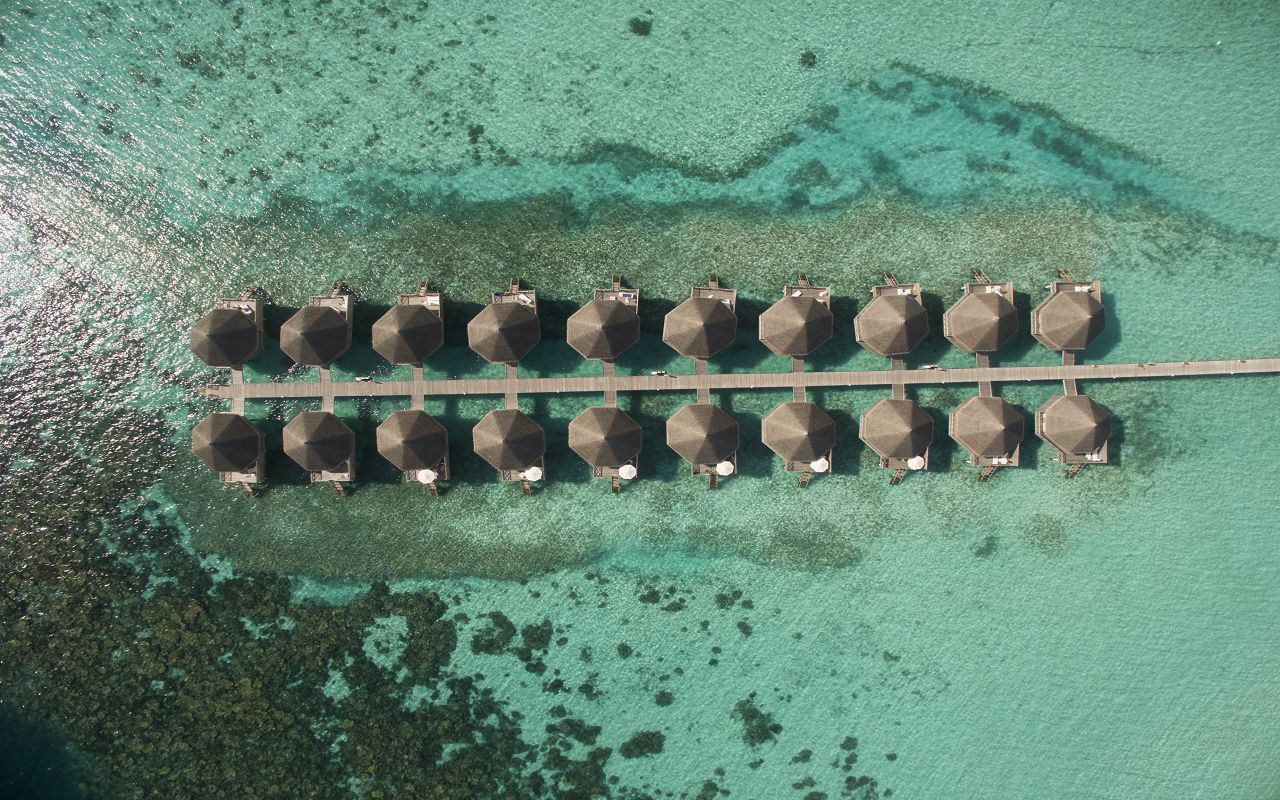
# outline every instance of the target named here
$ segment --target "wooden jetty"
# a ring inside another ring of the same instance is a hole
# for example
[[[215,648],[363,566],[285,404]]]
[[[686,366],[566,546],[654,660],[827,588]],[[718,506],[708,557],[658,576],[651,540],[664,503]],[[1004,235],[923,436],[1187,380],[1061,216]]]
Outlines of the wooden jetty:
[[[1020,447],[1025,433],[1021,414],[996,394],[993,381],[979,381],[979,394],[965,401],[948,416],[949,435],[969,453],[969,464],[980,467],[979,480],[988,481],[1001,467],[1017,467],[1020,463]],[[990,365],[990,354],[1005,344],[1018,328],[1017,312],[1014,303],[1014,288],[1011,282],[992,282],[982,270],[974,269],[974,282],[963,284],[961,298],[943,314],[944,335],[953,345],[975,356],[977,369],[987,369]]]
[[[893,273],[887,272],[882,275],[883,283],[872,288],[872,300],[856,316],[854,322],[856,340],[872,352],[891,359],[892,372],[901,372],[906,367],[903,358],[923,340],[929,329],[927,314],[921,300],[920,283],[902,284]],[[906,397],[905,383],[894,379],[891,383],[891,399],[877,403],[861,417],[858,437],[880,455],[880,467],[894,470],[890,483],[898,484],[909,471],[928,469],[928,451],[933,432],[931,423],[927,425],[920,422],[928,416],[914,401]],[[905,454],[903,441],[910,441],[914,449],[927,432],[922,451]]]
[[[640,336],[639,291],[623,287],[621,276],[613,276],[611,288],[594,290],[594,298],[568,318],[566,342],[584,358],[601,362],[603,377],[614,377],[614,360],[638,341]],[[603,406],[589,408],[571,422],[569,428],[569,446],[592,467],[593,477],[609,479],[612,493],[620,492],[622,480],[632,480],[638,476],[638,459],[642,441],[640,426],[626,413],[616,408],[617,392],[606,388]]]
[[[905,385],[965,385],[986,381],[1003,383],[1118,380],[1280,373],[1280,358],[991,367],[982,368],[746,373],[719,373],[700,375],[635,375],[445,379],[370,382],[334,381],[322,387],[320,382],[262,382],[207,385],[203,391],[206,397],[221,399],[264,400],[292,398],[320,398],[326,394],[338,397],[381,397],[503,395],[512,390],[522,394],[559,394],[617,392],[677,392],[803,389]]]
[[[728,346],[736,334],[736,291],[722,287],[715,275],[665,318],[663,340],[694,363],[693,374],[617,374],[613,360],[639,338],[638,291],[623,288],[618,277],[570,318],[570,344],[584,357],[601,362],[601,375],[524,378],[516,364],[540,339],[536,292],[515,280],[468,324],[468,345],[487,361],[504,365],[505,375],[493,378],[425,378],[421,361],[441,346],[441,296],[422,285],[417,293],[400,295],[396,306],[374,326],[377,350],[390,361],[412,365],[408,381],[333,381],[328,365],[350,346],[352,294],[339,283],[327,296],[313,297],[282,329],[281,348],[299,362],[319,366],[318,380],[303,382],[246,382],[242,364],[261,347],[262,302],[255,290],[221,302],[192,328],[191,349],[209,365],[229,368],[229,382],[205,386],[204,396],[230,402],[231,414],[213,414],[193,431],[193,450],[226,481],[251,489],[263,476],[261,436],[243,416],[247,401],[319,399],[320,411],[305,411],[284,428],[285,452],[319,481],[337,487],[354,479],[354,443],[350,428],[332,414],[335,398],[408,398],[409,410],[396,413],[379,428],[379,451],[410,479],[426,483],[435,495],[435,481],[450,477],[446,434],[423,410],[425,397],[496,396],[505,401],[475,426],[473,448],[507,480],[520,482],[525,493],[543,476],[545,440],[541,426],[518,410],[518,395],[599,394],[605,402],[582,413],[570,426],[570,446],[618,491],[621,480],[637,477],[640,427],[616,406],[618,393],[683,392],[696,397],[667,421],[667,443],[714,487],[718,478],[737,472],[738,424],[710,401],[714,392],[790,390],[793,400],[778,407],[763,421],[762,437],[806,486],[811,475],[830,470],[834,426],[828,416],[806,401],[807,391],[821,388],[890,387],[890,394],[863,413],[858,435],[900,479],[910,470],[927,469],[933,420],[906,396],[908,387],[976,384],[979,391],[950,414],[950,432],[987,480],[999,467],[1017,466],[1024,428],[1020,414],[997,396],[997,383],[1061,382],[1063,389],[1034,413],[1035,433],[1054,448],[1071,477],[1087,464],[1107,464],[1110,414],[1078,389],[1079,381],[1280,374],[1280,358],[1081,364],[1076,357],[1104,329],[1100,283],[1077,281],[1065,271],[1032,313],[1032,335],[1060,355],[1061,364],[993,367],[990,355],[1016,331],[1012,284],[992,282],[977,269],[959,301],[944,315],[944,336],[974,357],[974,367],[906,367],[903,357],[929,332],[917,284],[901,284],[888,272],[855,322],[856,339],[870,350],[890,359],[890,369],[806,371],[805,357],[829,338],[829,287],[813,287],[803,274],[761,318],[760,339],[773,351],[791,358],[789,372],[709,373],[706,360]]]

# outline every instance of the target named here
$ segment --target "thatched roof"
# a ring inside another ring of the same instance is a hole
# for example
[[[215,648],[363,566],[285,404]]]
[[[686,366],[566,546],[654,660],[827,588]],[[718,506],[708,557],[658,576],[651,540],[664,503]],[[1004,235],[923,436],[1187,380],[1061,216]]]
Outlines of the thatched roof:
[[[400,303],[394,306],[375,322],[372,328],[372,344],[374,349],[387,360],[396,364],[420,364],[441,346],[443,339],[443,325],[440,317],[425,305]]]
[[[251,472],[263,454],[263,434],[242,415],[229,413],[212,413],[199,422],[192,431],[192,451],[212,469],[222,472]]]
[[[488,413],[473,429],[473,448],[476,454],[498,470],[522,470],[534,465],[545,454],[545,438],[543,429],[524,413],[513,409],[500,409]]]
[[[190,346],[195,355],[210,366],[219,367],[240,367],[261,349],[261,334],[253,317],[241,311],[227,308],[215,308],[203,316],[190,331]]]
[[[776,354],[786,356],[805,356],[830,339],[833,331],[833,316],[828,307],[811,296],[789,297],[783,298],[764,311],[759,318],[759,339]]]
[[[874,297],[855,317],[855,339],[865,347],[878,355],[888,357],[905,355],[917,346],[929,330],[927,315],[918,298],[912,295],[885,294]]]
[[[629,415],[615,407],[590,407],[573,419],[569,426],[569,447],[592,466],[609,467],[618,467],[630,461],[639,451],[642,445],[642,429]]]
[[[568,318],[567,325],[567,342],[586,359],[613,360],[638,341],[640,334],[640,322],[636,309],[617,300],[593,300],[584,305]]]
[[[921,455],[928,449],[933,437],[933,419],[912,400],[884,398],[880,400],[861,416],[859,438],[883,458],[896,459],[907,459]]]
[[[339,312],[329,306],[304,306],[283,324],[280,333],[280,346],[283,352],[297,364],[320,366],[327,366],[347,351],[351,342],[350,326]]]
[[[739,446],[739,425],[730,416],[717,407],[707,404],[686,404],[667,420],[666,427],[667,444],[690,464],[715,464],[727,459],[736,452]]]
[[[399,469],[405,471],[432,469],[446,456],[448,447],[448,434],[436,420],[421,410],[401,410],[392,414],[377,427],[376,434],[377,448],[380,454]]]
[[[286,454],[304,469],[311,472],[328,471],[341,471],[354,456],[355,443],[353,431],[340,419],[330,412],[318,411],[301,412],[283,428],[283,443]]]
[[[950,436],[965,449],[976,456],[992,458],[1007,456],[1020,444],[1024,436],[1024,419],[1017,409],[999,397],[971,397],[954,410],[949,418]]]
[[[1097,451],[1105,444],[1110,434],[1110,414],[1086,395],[1057,395],[1046,402],[1038,411],[1041,421],[1040,435],[1058,450],[1075,455],[1083,455]]]
[[[835,439],[835,423],[829,416],[814,404],[807,402],[785,402],[775,408],[762,420],[762,439],[766,446],[786,460],[793,461],[811,462],[827,455],[832,449]]]
[[[528,354],[541,338],[539,319],[532,309],[525,305],[517,303],[493,303],[483,308],[467,325],[468,343],[471,349],[487,361],[494,363],[515,363]]]
[[[988,353],[999,349],[1018,329],[1017,312],[1010,298],[995,292],[971,292],[966,294],[944,313],[944,336],[958,347],[970,353]]]
[[[699,358],[709,358],[722,350],[735,339],[737,327],[737,318],[733,311],[721,301],[705,297],[694,297],[685,301],[667,314],[664,321],[663,341],[684,356]]]
[[[1082,291],[1059,291],[1051,295],[1032,312],[1034,334],[1040,342],[1052,350],[1083,350],[1104,330],[1104,310],[1102,305],[1091,293]]]

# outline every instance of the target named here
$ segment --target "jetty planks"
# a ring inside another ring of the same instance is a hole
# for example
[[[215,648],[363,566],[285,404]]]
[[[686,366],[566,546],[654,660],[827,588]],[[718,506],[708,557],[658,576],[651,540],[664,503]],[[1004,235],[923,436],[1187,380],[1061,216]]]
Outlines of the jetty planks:
[[[1076,381],[1265,374],[1280,373],[1280,358],[1191,361],[993,367],[805,372],[733,373],[681,375],[612,375],[565,377],[481,378],[386,381],[236,382],[206,386],[204,392],[207,397],[227,399],[238,405],[245,400],[352,397],[394,397],[600,393],[670,391],[707,393],[711,391],[875,386]]]

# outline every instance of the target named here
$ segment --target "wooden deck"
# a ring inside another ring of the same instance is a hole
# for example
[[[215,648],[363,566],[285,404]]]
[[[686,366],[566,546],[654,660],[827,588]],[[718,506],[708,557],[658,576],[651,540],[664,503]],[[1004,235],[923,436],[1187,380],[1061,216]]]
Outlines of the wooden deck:
[[[652,376],[644,375],[470,379],[446,379],[369,382],[341,381],[233,383],[205,386],[204,395],[240,403],[247,399],[322,398],[330,402],[333,397],[406,397],[484,395],[511,397],[518,394],[549,394],[672,391],[705,393],[710,391],[811,389],[837,387],[1078,381],[1280,373],[1280,358],[1151,363],[1083,364],[975,368],[701,374]]]

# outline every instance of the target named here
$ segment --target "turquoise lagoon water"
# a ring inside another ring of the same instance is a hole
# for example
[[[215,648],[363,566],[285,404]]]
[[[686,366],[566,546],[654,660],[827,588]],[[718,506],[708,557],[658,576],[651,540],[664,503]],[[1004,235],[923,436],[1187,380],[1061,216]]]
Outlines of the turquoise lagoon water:
[[[15,797],[718,797],[1263,798],[1280,796],[1277,518],[1274,510],[1277,379],[1263,377],[1086,385],[1116,417],[1113,464],[1065,481],[1047,448],[1028,442],[1022,467],[982,485],[943,434],[946,415],[973,387],[922,389],[915,396],[936,418],[935,469],[894,487],[856,437],[855,421],[881,390],[815,392],[840,426],[835,471],[801,492],[759,441],[759,420],[785,393],[730,393],[718,400],[743,426],[742,474],[709,493],[662,444],[662,422],[686,396],[622,398],[646,430],[643,478],[613,497],[566,448],[567,423],[591,397],[523,398],[549,434],[548,484],[522,498],[468,453],[469,429],[494,400],[427,401],[450,432],[457,479],[439,499],[402,485],[364,442],[363,479],[348,498],[314,489],[277,457],[269,492],[254,500],[221,488],[187,450],[191,425],[212,408],[198,387],[219,377],[187,353],[186,329],[215,298],[257,284],[272,294],[274,325],[308,295],[344,279],[360,293],[364,328],[396,294],[430,278],[445,292],[448,343],[428,373],[494,375],[464,348],[464,322],[513,274],[540,290],[545,339],[521,368],[527,374],[593,374],[562,342],[564,317],[616,273],[644,291],[646,340],[618,363],[620,372],[690,371],[658,342],[662,314],[710,271],[740,292],[741,335],[713,370],[787,370],[754,340],[754,319],[797,271],[835,289],[837,336],[811,360],[818,369],[882,367],[852,342],[852,317],[883,270],[924,283],[935,330],[910,363],[968,364],[935,333],[971,268],[1018,283],[1024,327],[1000,363],[1052,363],[1026,333],[1026,312],[1061,268],[1104,281],[1109,327],[1085,358],[1105,361],[1276,356],[1276,330],[1277,14],[1269,4],[998,5],[927,12],[834,5],[556,8],[413,3],[35,4],[0,8],[2,317],[0,714],[15,756],[0,763],[0,783]],[[338,401],[338,412],[366,435],[398,402]],[[250,380],[307,379],[271,346],[252,365]],[[399,375],[360,344],[335,367],[341,375]],[[250,404],[270,440],[304,403]],[[1019,384],[1003,394],[1029,413],[1054,388]]]

